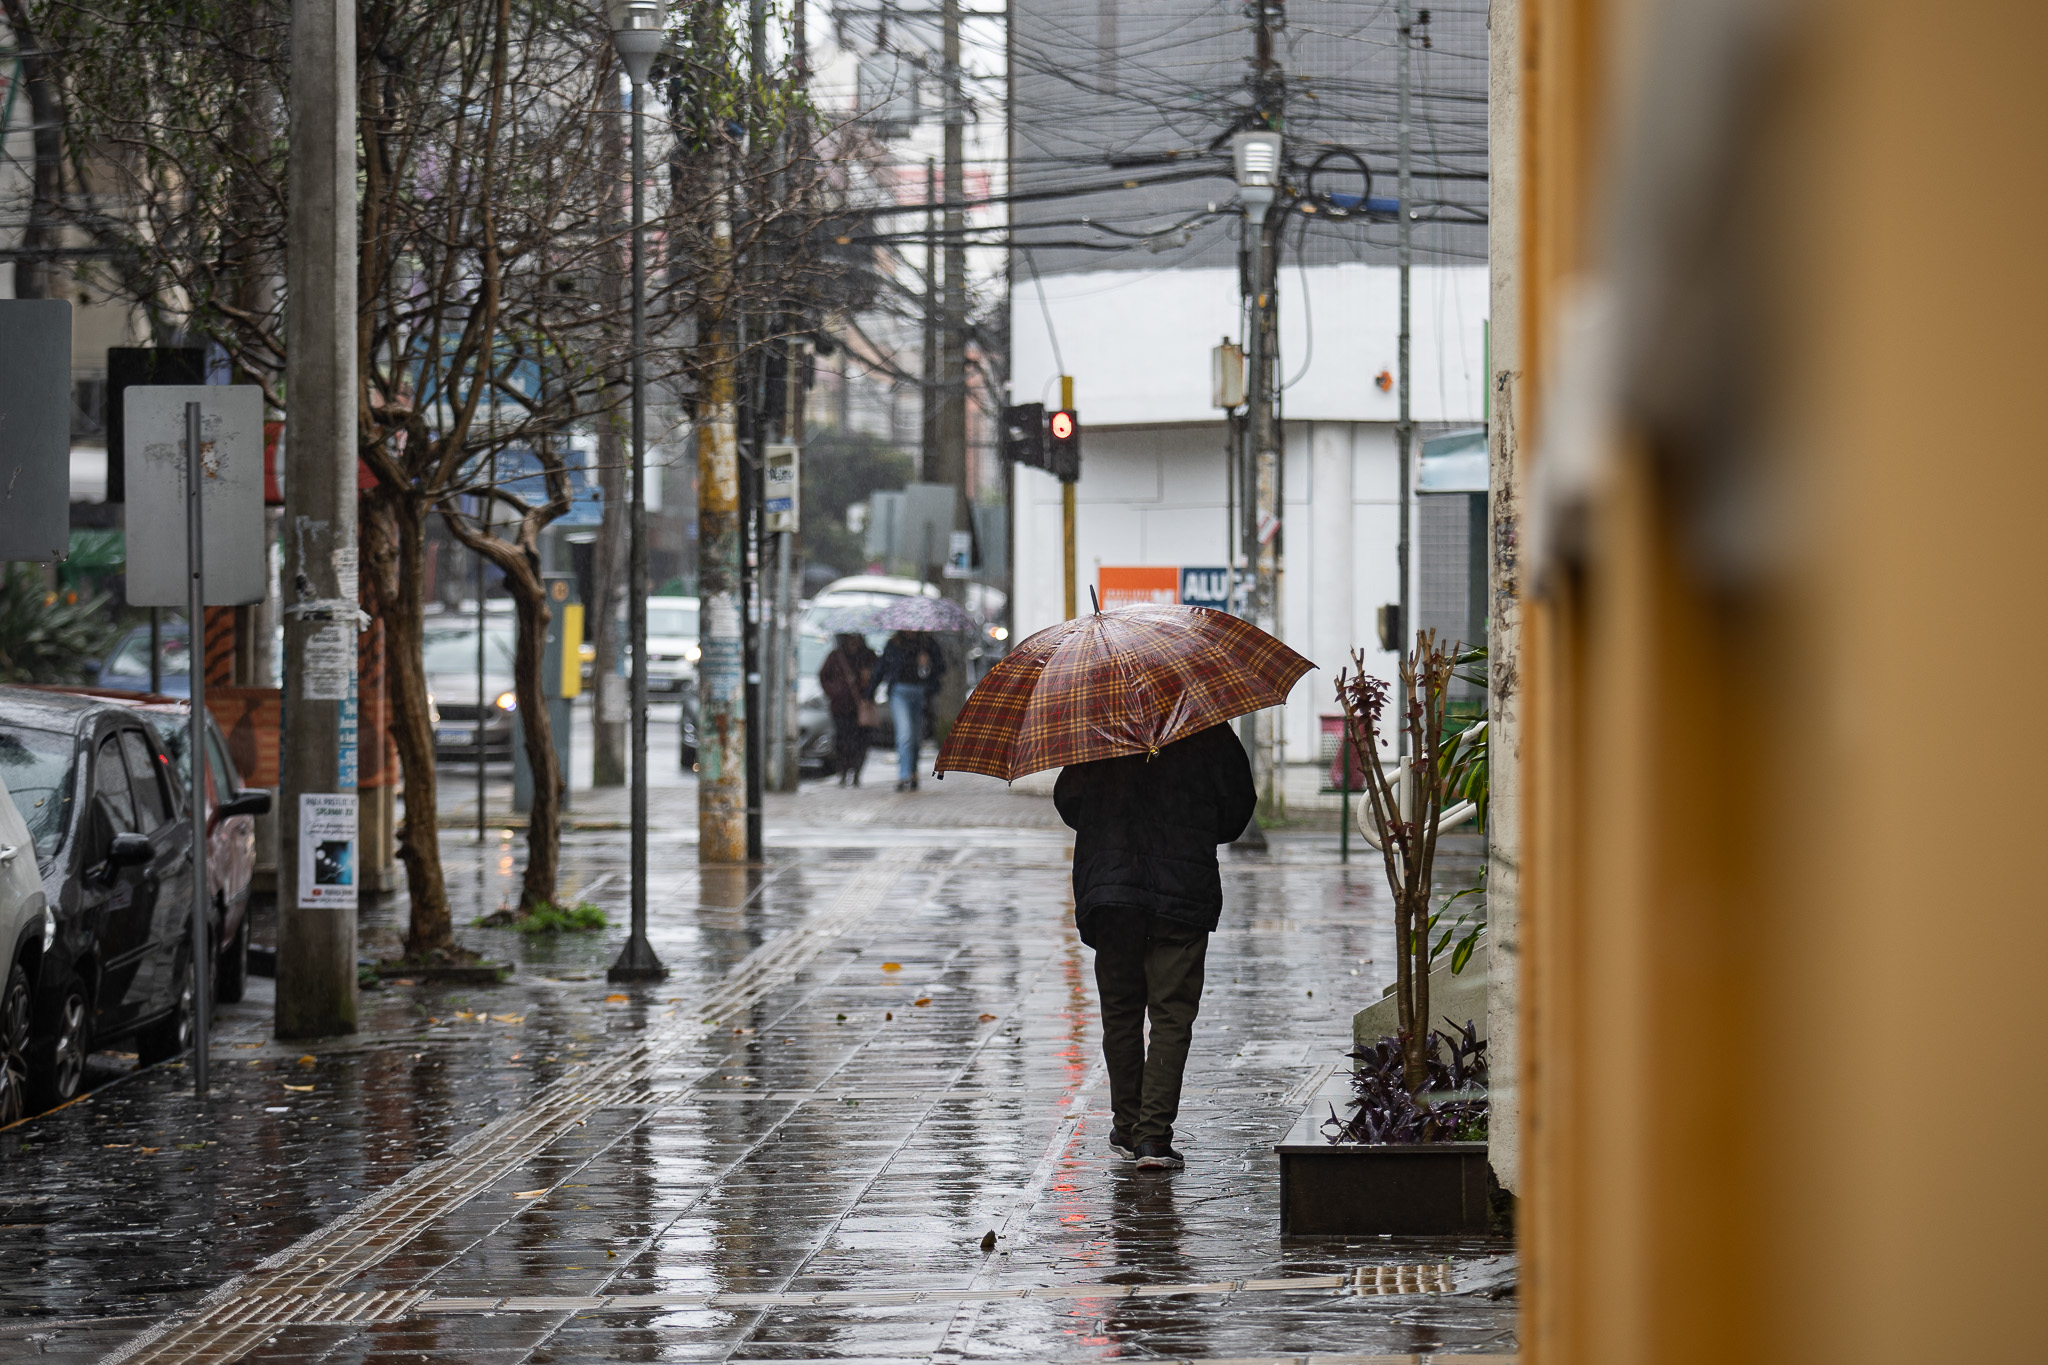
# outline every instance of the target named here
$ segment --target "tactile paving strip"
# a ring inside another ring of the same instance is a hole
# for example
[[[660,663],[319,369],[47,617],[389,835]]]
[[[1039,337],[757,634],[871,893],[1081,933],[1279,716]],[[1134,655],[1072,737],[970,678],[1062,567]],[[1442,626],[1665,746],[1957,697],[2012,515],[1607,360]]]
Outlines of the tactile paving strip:
[[[1100,1300],[1251,1293],[1327,1292],[1360,1295],[1440,1294],[1454,1292],[1453,1267],[1448,1264],[1357,1267],[1352,1274],[1193,1284],[1142,1284],[1086,1283],[1065,1285],[955,1290],[680,1294],[629,1294],[589,1296],[425,1297],[409,1308],[423,1314],[475,1312],[624,1312],[716,1308],[747,1309],[858,1308],[929,1304],[956,1304],[1010,1300]]]
[[[193,1312],[136,1338],[106,1359],[142,1365],[228,1365],[285,1323],[389,1321],[412,1294],[353,1296],[336,1292],[598,1111],[603,1097],[645,1092],[645,1083],[661,1064],[713,1029],[710,1022],[748,1006],[791,977],[837,938],[877,909],[902,875],[930,856],[919,848],[884,853],[855,872],[827,912],[761,946],[735,967],[712,993],[685,1012],[690,1021],[653,1034],[615,1056],[549,1085],[530,1105],[473,1133],[439,1161],[424,1164],[337,1220],[220,1287]],[[371,1314],[358,1317],[304,1316],[342,1311]],[[358,1298],[379,1300],[375,1305],[343,1302]]]

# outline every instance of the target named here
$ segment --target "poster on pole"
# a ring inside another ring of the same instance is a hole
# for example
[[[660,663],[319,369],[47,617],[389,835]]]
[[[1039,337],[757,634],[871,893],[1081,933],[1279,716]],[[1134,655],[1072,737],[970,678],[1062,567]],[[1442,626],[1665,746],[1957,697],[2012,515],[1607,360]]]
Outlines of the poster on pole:
[[[69,551],[72,304],[62,299],[0,299],[0,560],[46,562],[65,559]]]
[[[264,530],[264,417],[261,390],[253,385],[147,385],[128,388],[123,395],[127,510],[126,515],[127,598],[129,605],[182,608],[187,605],[186,404],[201,404],[203,567],[206,606],[260,603],[266,595],[268,569]]]
[[[298,835],[298,907],[304,909],[331,907],[354,908],[357,904],[357,864],[358,796],[353,793],[300,793]]]

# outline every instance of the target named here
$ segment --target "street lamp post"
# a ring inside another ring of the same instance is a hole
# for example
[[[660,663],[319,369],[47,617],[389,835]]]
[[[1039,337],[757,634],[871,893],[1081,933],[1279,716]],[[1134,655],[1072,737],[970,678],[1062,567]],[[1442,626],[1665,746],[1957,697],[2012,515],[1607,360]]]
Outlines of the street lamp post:
[[[647,677],[646,610],[648,579],[645,513],[644,274],[644,105],[646,82],[653,60],[665,40],[666,0],[610,0],[608,11],[615,47],[631,81],[631,446],[632,450],[628,619],[631,660],[630,701],[630,830],[631,936],[607,975],[616,982],[660,980],[668,974],[647,938]]]

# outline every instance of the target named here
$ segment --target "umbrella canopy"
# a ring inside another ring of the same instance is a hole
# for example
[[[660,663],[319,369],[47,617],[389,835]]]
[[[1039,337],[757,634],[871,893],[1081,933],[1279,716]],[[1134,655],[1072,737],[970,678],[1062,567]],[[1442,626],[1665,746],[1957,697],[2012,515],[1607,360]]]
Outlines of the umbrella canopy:
[[[1314,665],[1273,637],[1232,615],[1202,607],[1143,603],[1087,615],[1041,631],[1018,645],[975,686],[939,753],[935,771],[963,770],[1010,780],[1036,771],[1129,754],[1153,752],[1178,739],[1241,715],[1283,703],[1293,685]]]
[[[817,625],[828,632],[909,631],[945,632],[977,630],[977,622],[962,606],[945,598],[901,596],[887,602],[834,608],[827,604],[822,607]]]

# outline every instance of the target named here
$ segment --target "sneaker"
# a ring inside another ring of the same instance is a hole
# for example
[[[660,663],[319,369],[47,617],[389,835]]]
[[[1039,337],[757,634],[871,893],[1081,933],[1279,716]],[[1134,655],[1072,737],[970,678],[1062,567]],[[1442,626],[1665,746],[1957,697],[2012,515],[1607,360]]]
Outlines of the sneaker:
[[[1135,1150],[1138,1169],[1180,1170],[1185,1167],[1185,1159],[1183,1155],[1171,1147],[1168,1141],[1148,1140],[1139,1143]]]
[[[1112,1150],[1118,1157],[1128,1160],[1135,1159],[1136,1153],[1133,1141],[1123,1130],[1112,1129],[1109,1139],[1109,1144]]]

